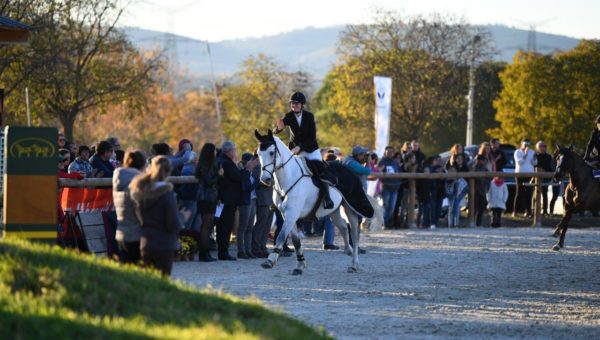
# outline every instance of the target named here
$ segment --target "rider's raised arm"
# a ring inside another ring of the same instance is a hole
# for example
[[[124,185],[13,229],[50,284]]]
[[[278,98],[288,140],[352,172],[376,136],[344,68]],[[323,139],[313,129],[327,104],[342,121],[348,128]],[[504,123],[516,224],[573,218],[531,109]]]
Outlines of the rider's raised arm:
[[[287,117],[283,117],[285,118],[280,118],[276,121],[275,126],[273,129],[273,133],[276,134],[278,134],[284,130],[286,125],[290,125],[289,124],[286,120]]]
[[[593,150],[595,146],[595,142],[596,136],[598,130],[594,129],[587,144],[586,150],[584,154],[584,159],[586,159],[590,158]],[[600,153],[600,150],[598,150],[596,151]]]

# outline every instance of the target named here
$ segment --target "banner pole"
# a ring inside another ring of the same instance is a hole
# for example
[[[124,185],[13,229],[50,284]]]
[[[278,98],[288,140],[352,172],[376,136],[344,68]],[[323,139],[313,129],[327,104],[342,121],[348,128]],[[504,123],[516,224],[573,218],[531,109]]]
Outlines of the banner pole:
[[[31,122],[30,105],[29,100],[28,87],[26,87],[25,90],[26,108],[27,117],[28,127],[31,127]]]

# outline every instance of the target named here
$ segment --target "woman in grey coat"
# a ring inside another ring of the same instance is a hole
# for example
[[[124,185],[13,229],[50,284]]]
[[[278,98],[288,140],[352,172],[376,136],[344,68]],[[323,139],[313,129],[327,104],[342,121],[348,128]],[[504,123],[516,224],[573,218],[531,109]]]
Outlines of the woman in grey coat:
[[[115,170],[113,174],[113,199],[117,216],[117,223],[116,238],[118,245],[120,260],[123,263],[137,263],[141,260],[140,253],[140,245],[141,229],[139,221],[137,217],[135,205],[130,196],[129,185],[134,177],[140,174],[144,169],[146,162],[144,155],[141,151],[129,151],[125,154],[124,161],[124,166]]]

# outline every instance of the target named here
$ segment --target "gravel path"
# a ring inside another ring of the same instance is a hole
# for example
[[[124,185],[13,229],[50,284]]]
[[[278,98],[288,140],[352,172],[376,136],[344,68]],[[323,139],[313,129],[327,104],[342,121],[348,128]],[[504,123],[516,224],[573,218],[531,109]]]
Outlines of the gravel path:
[[[255,296],[273,308],[280,309],[316,327],[322,326],[333,336],[343,339],[438,338],[458,337],[463,338],[598,338],[600,334],[600,229],[571,229],[567,236],[565,249],[559,253],[549,250],[554,241],[549,228],[504,228],[498,229],[479,228],[475,229],[451,229],[384,231],[362,236],[361,243],[369,252],[360,257],[361,268],[358,274],[345,273],[351,259],[340,251],[323,251],[317,238],[304,239],[308,268],[301,277],[292,276],[288,273],[295,266],[295,257],[282,258],[275,269],[267,270],[260,268],[261,259],[211,263],[183,262],[174,264],[173,277],[200,287],[211,286],[239,296]]]

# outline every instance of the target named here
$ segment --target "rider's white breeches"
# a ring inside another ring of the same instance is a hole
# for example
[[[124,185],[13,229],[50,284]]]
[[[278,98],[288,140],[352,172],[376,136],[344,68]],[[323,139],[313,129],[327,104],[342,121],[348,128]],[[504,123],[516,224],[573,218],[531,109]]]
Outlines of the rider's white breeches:
[[[320,154],[320,149],[317,149],[310,153],[303,151],[302,151],[297,155],[302,156],[309,160],[317,160],[322,161],[321,152]]]

